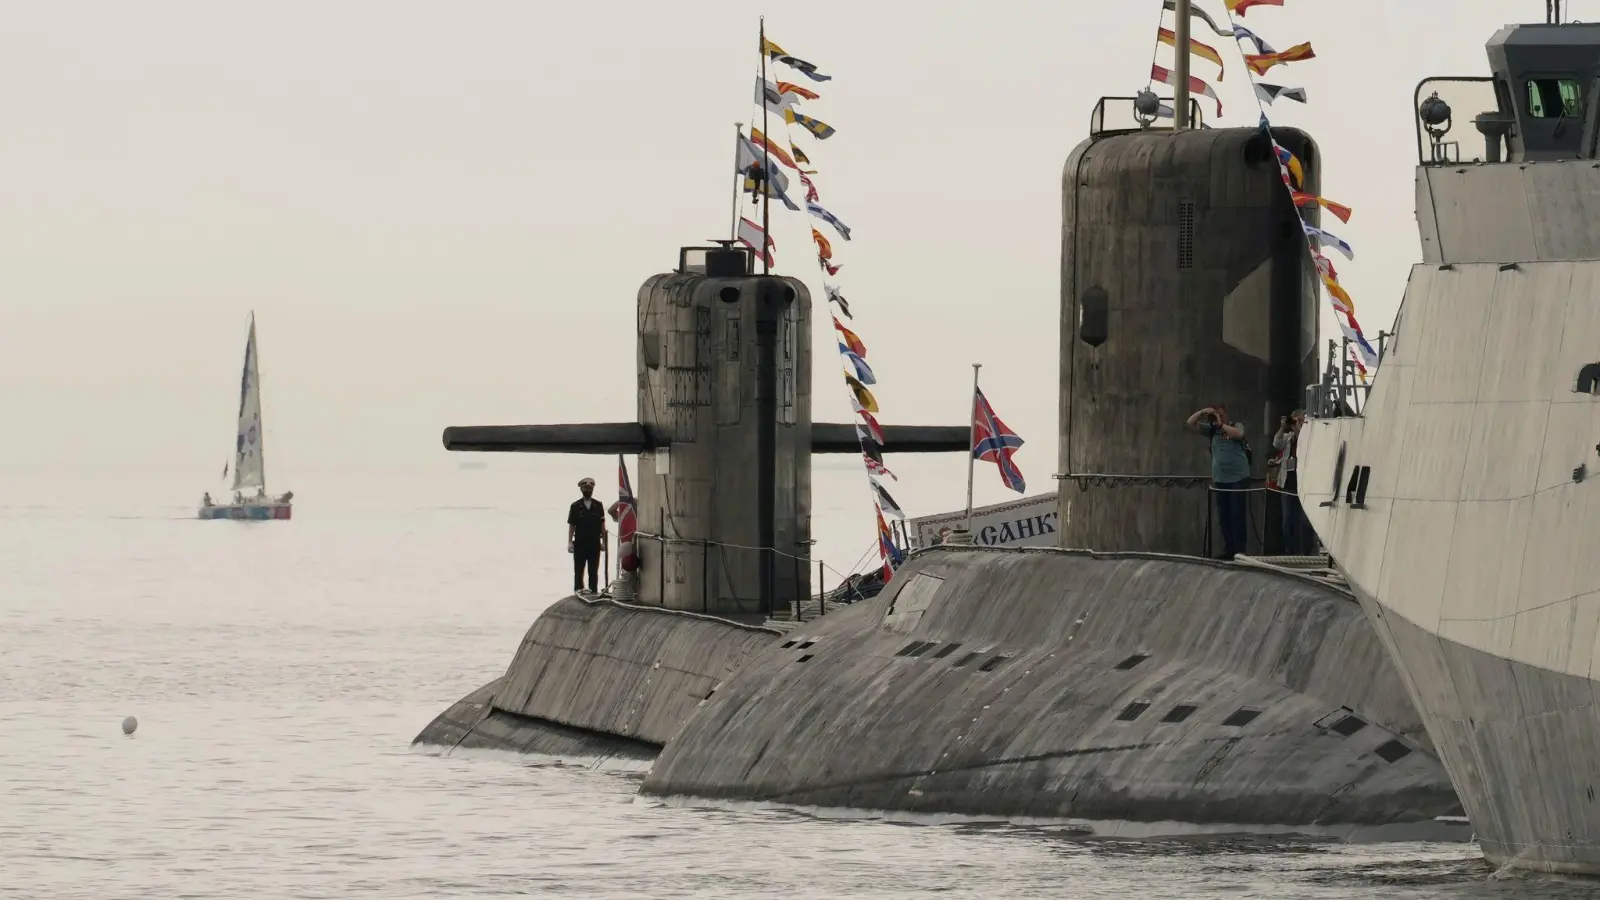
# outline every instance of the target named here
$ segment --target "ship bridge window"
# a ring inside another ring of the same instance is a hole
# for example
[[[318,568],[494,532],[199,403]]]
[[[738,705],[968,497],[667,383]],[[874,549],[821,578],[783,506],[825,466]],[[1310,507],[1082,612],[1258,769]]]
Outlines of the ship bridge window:
[[[1580,103],[1580,90],[1577,80],[1568,78],[1534,78],[1527,81],[1527,105],[1530,116],[1537,118],[1582,118],[1583,113]]]

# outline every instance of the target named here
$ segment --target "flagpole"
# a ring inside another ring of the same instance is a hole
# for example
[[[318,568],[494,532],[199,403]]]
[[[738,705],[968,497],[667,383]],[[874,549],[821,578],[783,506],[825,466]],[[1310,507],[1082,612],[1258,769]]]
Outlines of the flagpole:
[[[978,394],[979,371],[982,363],[972,364],[974,372],[973,389],[969,405],[969,449],[966,518],[966,530],[970,535],[972,524],[974,481],[974,467],[976,455],[974,451],[976,438],[976,402]]]
[[[731,208],[730,241],[737,241],[738,233],[740,191],[744,174],[739,169],[740,141],[742,137],[743,122],[735,122],[736,141],[735,146],[735,169],[732,194]]]
[[[1174,44],[1176,52],[1175,66],[1173,71],[1174,89],[1174,132],[1188,129],[1190,94],[1189,86],[1190,70],[1191,0],[1175,0]]]
[[[762,172],[762,220],[763,242],[770,233],[770,205],[772,196],[770,158],[768,146],[770,130],[765,90],[767,69],[766,64],[767,57],[763,15],[760,19],[759,29],[760,39],[759,50],[760,60],[763,132],[762,151],[763,155]],[[762,246],[763,275],[770,275],[770,256]]]

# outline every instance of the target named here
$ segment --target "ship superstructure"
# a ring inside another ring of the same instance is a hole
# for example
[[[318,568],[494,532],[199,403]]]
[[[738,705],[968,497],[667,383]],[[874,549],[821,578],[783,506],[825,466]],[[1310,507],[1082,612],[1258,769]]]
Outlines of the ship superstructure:
[[[1417,87],[1416,214],[1422,250],[1371,389],[1335,378],[1313,388],[1310,405],[1320,416],[1300,437],[1300,494],[1306,513],[1397,662],[1490,862],[1535,870],[1600,874],[1600,708],[1596,708],[1597,640],[1600,636],[1600,558],[1588,544],[1587,526],[1600,521],[1600,263],[1600,24],[1507,25],[1488,41],[1489,76],[1427,79]]]

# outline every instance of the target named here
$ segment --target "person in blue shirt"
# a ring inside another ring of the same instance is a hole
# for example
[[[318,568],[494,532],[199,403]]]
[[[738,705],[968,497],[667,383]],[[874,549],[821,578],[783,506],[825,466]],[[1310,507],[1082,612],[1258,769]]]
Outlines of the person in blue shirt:
[[[1215,496],[1219,526],[1223,547],[1220,559],[1228,560],[1245,551],[1246,531],[1246,490],[1249,486],[1250,461],[1247,455],[1244,431],[1241,423],[1228,419],[1226,407],[1219,405],[1198,410],[1187,419],[1186,427],[1210,441],[1212,489]]]

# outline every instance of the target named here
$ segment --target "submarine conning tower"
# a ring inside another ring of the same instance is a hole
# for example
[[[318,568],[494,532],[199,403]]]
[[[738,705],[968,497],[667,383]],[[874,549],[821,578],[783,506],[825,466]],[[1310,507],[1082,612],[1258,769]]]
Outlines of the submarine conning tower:
[[[1245,427],[1257,480],[1264,473],[1278,419],[1298,407],[1317,373],[1318,278],[1296,211],[1284,187],[1271,141],[1257,128],[1171,130],[1128,116],[1130,128],[1107,128],[1107,117],[1132,112],[1136,98],[1102,98],[1091,121],[1090,136],[1067,158],[1062,179],[1059,501],[1061,546],[1109,551],[1144,551],[1199,555],[1221,544],[1211,534],[1208,443],[1184,428],[1193,411],[1222,403]],[[1296,129],[1272,128],[1272,139],[1297,157],[1305,173],[1301,191],[1318,194],[1320,158],[1311,136]],[[1270,552],[1277,547],[1279,505],[1251,494],[1249,548],[1257,552],[1264,534]],[[1306,221],[1316,224],[1318,210],[1307,208]]]
[[[861,453],[855,425],[811,422],[811,299],[804,283],[793,278],[753,274],[753,256],[745,248],[726,247],[681,247],[676,270],[646,279],[638,294],[637,375],[638,419],[627,423],[449,427],[442,436],[447,450],[466,451],[640,455],[635,485],[638,526],[637,603],[757,621],[811,593],[811,453]],[[963,452],[969,447],[969,426],[883,426],[886,452]]]

